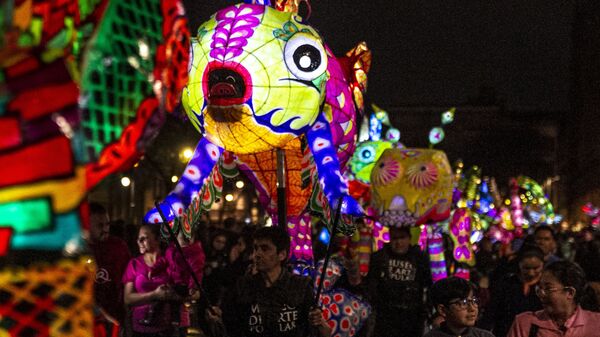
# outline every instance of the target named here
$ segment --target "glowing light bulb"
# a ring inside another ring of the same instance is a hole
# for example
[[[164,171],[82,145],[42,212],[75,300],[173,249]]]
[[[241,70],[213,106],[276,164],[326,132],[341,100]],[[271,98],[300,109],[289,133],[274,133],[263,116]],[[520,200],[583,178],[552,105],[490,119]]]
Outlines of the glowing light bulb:
[[[182,152],[182,156],[186,159],[191,159],[193,155],[193,151],[189,148],[185,148]]]
[[[122,177],[120,181],[122,186],[126,187],[130,186],[131,182],[130,178],[126,176],[125,176],[123,177]]]

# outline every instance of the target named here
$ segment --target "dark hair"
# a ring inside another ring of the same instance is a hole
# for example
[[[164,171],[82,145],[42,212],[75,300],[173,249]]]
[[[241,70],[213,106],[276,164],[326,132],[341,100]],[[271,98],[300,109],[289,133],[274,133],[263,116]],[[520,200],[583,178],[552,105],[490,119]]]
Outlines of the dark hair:
[[[89,206],[90,215],[95,214],[99,214],[104,215],[104,214],[108,215],[108,213],[105,207],[99,203],[95,202],[91,202],[90,201]]]
[[[582,299],[582,297],[586,292],[586,279],[584,271],[578,264],[566,260],[562,260],[551,263],[544,268],[544,272],[550,272],[560,283],[566,287],[571,287],[575,289],[575,303],[579,304]]]
[[[237,222],[235,218],[227,217],[229,218],[224,219],[223,223],[223,227],[228,230],[231,230],[235,225],[236,227]]]
[[[252,245],[253,235],[256,229],[254,226],[244,226],[240,235],[240,237],[244,242],[247,248],[248,249],[252,247]]]
[[[398,234],[405,234],[401,236],[406,236],[411,237],[410,227],[406,226],[399,226],[401,227],[395,226],[391,226],[393,227],[389,227],[390,235],[391,238],[392,232],[394,232]]]
[[[438,281],[432,285],[430,292],[431,296],[430,297],[433,305],[448,305],[451,300],[458,299],[462,299],[467,297],[472,290],[475,294],[476,288],[474,284],[464,279],[453,276]]]
[[[551,226],[547,225],[541,225],[537,227],[536,228],[534,231],[534,238],[536,234],[541,231],[546,231],[550,232],[554,241],[557,241],[557,235],[553,228]]]
[[[156,224],[144,223],[146,224],[142,224],[138,229],[138,233],[139,235],[139,231],[143,228],[147,228],[155,237],[157,241],[161,242],[161,224]],[[163,248],[162,245],[161,248]]]
[[[220,229],[216,229],[211,233],[210,240],[211,242],[215,240],[214,239],[220,236],[221,236],[225,237],[228,242],[230,241],[230,235],[231,235],[228,231]]]
[[[529,258],[537,258],[541,261],[544,262],[544,254],[542,250],[538,247],[536,246],[531,246],[527,245],[527,246],[522,247],[519,251],[517,255],[517,260],[520,264],[524,259]]]
[[[279,227],[264,227],[255,231],[253,237],[254,240],[264,239],[269,240],[273,243],[276,248],[277,252],[283,251],[288,253],[290,249],[290,238],[287,232],[283,229]]]

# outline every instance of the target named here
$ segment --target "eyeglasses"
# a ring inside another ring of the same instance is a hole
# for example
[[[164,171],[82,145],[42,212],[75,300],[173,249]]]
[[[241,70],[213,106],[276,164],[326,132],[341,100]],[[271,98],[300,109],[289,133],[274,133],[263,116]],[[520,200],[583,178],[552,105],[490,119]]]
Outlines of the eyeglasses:
[[[551,293],[561,290],[565,290],[572,289],[572,287],[554,288],[545,288],[541,287],[538,285],[535,286],[535,291],[538,296],[546,296],[550,294]]]
[[[453,301],[452,301],[447,304],[452,305],[456,305],[459,309],[463,310],[467,308],[470,303],[473,307],[478,307],[480,302],[479,298],[474,297],[472,298],[466,298]]]

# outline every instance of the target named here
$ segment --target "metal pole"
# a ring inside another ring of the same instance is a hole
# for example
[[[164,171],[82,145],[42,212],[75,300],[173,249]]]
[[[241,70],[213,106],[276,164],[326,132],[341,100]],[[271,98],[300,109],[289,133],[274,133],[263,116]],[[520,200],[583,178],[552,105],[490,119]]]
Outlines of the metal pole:
[[[199,281],[196,276],[191,267],[185,258],[182,248],[176,238],[172,229],[169,225],[167,220],[159,206],[158,201],[156,201],[155,206],[157,210],[163,221],[163,223],[167,228],[170,238],[174,243],[178,251],[181,255],[185,264],[186,268],[192,277],[195,284],[200,294],[200,300],[205,301],[207,305],[207,309],[212,315],[216,315],[216,314],[212,307],[213,305],[209,299],[208,294]],[[228,335],[225,327],[222,322],[214,325],[210,324],[209,329],[213,331],[211,335],[216,336],[228,337]]]
[[[206,294],[200,282],[196,276],[193,270],[186,259],[182,249],[174,233],[162,211],[159,206],[158,201],[154,203],[157,210],[163,221],[163,225],[166,227],[169,234],[169,238],[173,241],[177,250],[183,259],[185,266],[187,270],[190,274],[198,290],[201,294],[201,298]],[[208,301],[208,296],[207,299]],[[210,302],[209,303],[210,306]]]
[[[286,183],[285,160],[285,150],[279,148],[275,151],[277,151],[277,197],[278,219],[278,226],[287,230],[287,216],[286,193]]]
[[[323,265],[323,269],[321,275],[318,286],[315,301],[320,308],[320,297],[323,289],[324,281],[326,276],[326,272],[330,258],[332,254],[333,246],[332,242],[336,233],[338,225],[340,220],[342,203],[343,197],[339,197],[337,205],[331,232],[327,250]]]

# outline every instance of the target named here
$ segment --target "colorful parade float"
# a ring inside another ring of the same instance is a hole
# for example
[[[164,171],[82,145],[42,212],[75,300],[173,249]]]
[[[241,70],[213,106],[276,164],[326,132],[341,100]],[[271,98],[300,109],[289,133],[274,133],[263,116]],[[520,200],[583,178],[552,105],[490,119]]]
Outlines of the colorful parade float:
[[[344,169],[355,148],[358,112],[362,109],[362,97],[370,62],[370,53],[363,42],[339,59],[323,42],[321,35],[298,14],[298,3],[284,1],[275,3],[249,1],[219,11],[199,27],[190,49],[189,81],[182,94],[182,103],[191,122],[202,136],[192,157],[172,192],[155,208],[145,216],[147,223],[169,223],[170,227],[190,235],[202,213],[217,199],[224,178],[242,174],[252,182],[263,207],[277,225],[286,228],[292,240],[291,261],[296,271],[303,274],[311,274],[313,270],[311,212],[317,212],[330,227],[336,208],[342,216],[337,227],[341,233],[354,233],[353,218],[363,216],[363,209],[349,194]],[[367,315],[365,305],[346,295],[326,289],[322,297],[326,314],[337,335],[352,336]]]
[[[470,279],[470,271],[475,264],[475,253],[482,238],[487,237],[493,242],[509,245],[515,239],[521,239],[537,226],[558,224],[562,217],[555,214],[553,205],[537,182],[526,176],[511,178],[506,189],[506,197],[502,196],[493,177],[482,176],[482,169],[476,165],[466,169],[459,159],[451,170],[445,153],[431,149],[445,138],[444,126],[454,121],[455,108],[441,114],[441,126],[432,128],[429,134],[429,149],[418,149],[391,146],[382,153],[371,151],[376,159],[370,179],[371,194],[358,193],[371,196],[371,210],[375,210],[368,219],[372,233],[377,233],[377,223],[386,226],[408,226],[413,228],[413,237],[417,237],[420,247],[429,254],[433,281],[452,275]],[[357,186],[355,180],[361,182],[358,174],[351,181],[350,187]],[[383,241],[372,235],[371,243]],[[593,213],[593,207],[589,207],[588,215]],[[377,149],[369,143],[365,142],[370,148]],[[374,250],[381,248],[376,243]],[[358,191],[365,187],[359,185]],[[355,157],[362,154],[357,151]]]

